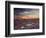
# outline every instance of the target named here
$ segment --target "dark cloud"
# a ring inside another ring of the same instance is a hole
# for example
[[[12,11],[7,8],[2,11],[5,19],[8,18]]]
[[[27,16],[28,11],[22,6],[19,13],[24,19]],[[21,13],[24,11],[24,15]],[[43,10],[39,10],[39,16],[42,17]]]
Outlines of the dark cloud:
[[[14,8],[14,14],[16,15],[20,15],[20,13],[24,13],[24,11],[31,11],[32,9],[25,8],[27,9],[23,8]]]
[[[25,8],[14,8],[14,14],[17,15],[38,15],[39,11],[39,9],[35,9]]]

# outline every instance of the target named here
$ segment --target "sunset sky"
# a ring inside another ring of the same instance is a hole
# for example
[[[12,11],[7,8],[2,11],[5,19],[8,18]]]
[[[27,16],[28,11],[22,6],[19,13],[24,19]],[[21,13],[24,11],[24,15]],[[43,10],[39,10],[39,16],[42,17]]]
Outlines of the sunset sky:
[[[16,17],[22,18],[26,18],[27,20],[27,16],[29,18],[39,18],[39,9],[34,9],[22,8],[14,8],[14,13]]]

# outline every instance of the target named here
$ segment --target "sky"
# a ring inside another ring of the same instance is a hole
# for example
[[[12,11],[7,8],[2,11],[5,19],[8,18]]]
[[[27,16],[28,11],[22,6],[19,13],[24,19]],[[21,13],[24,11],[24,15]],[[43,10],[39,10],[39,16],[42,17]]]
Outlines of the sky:
[[[39,9],[35,9],[23,8],[14,8],[14,14],[18,16],[18,15],[21,16],[33,15],[39,16]]]

